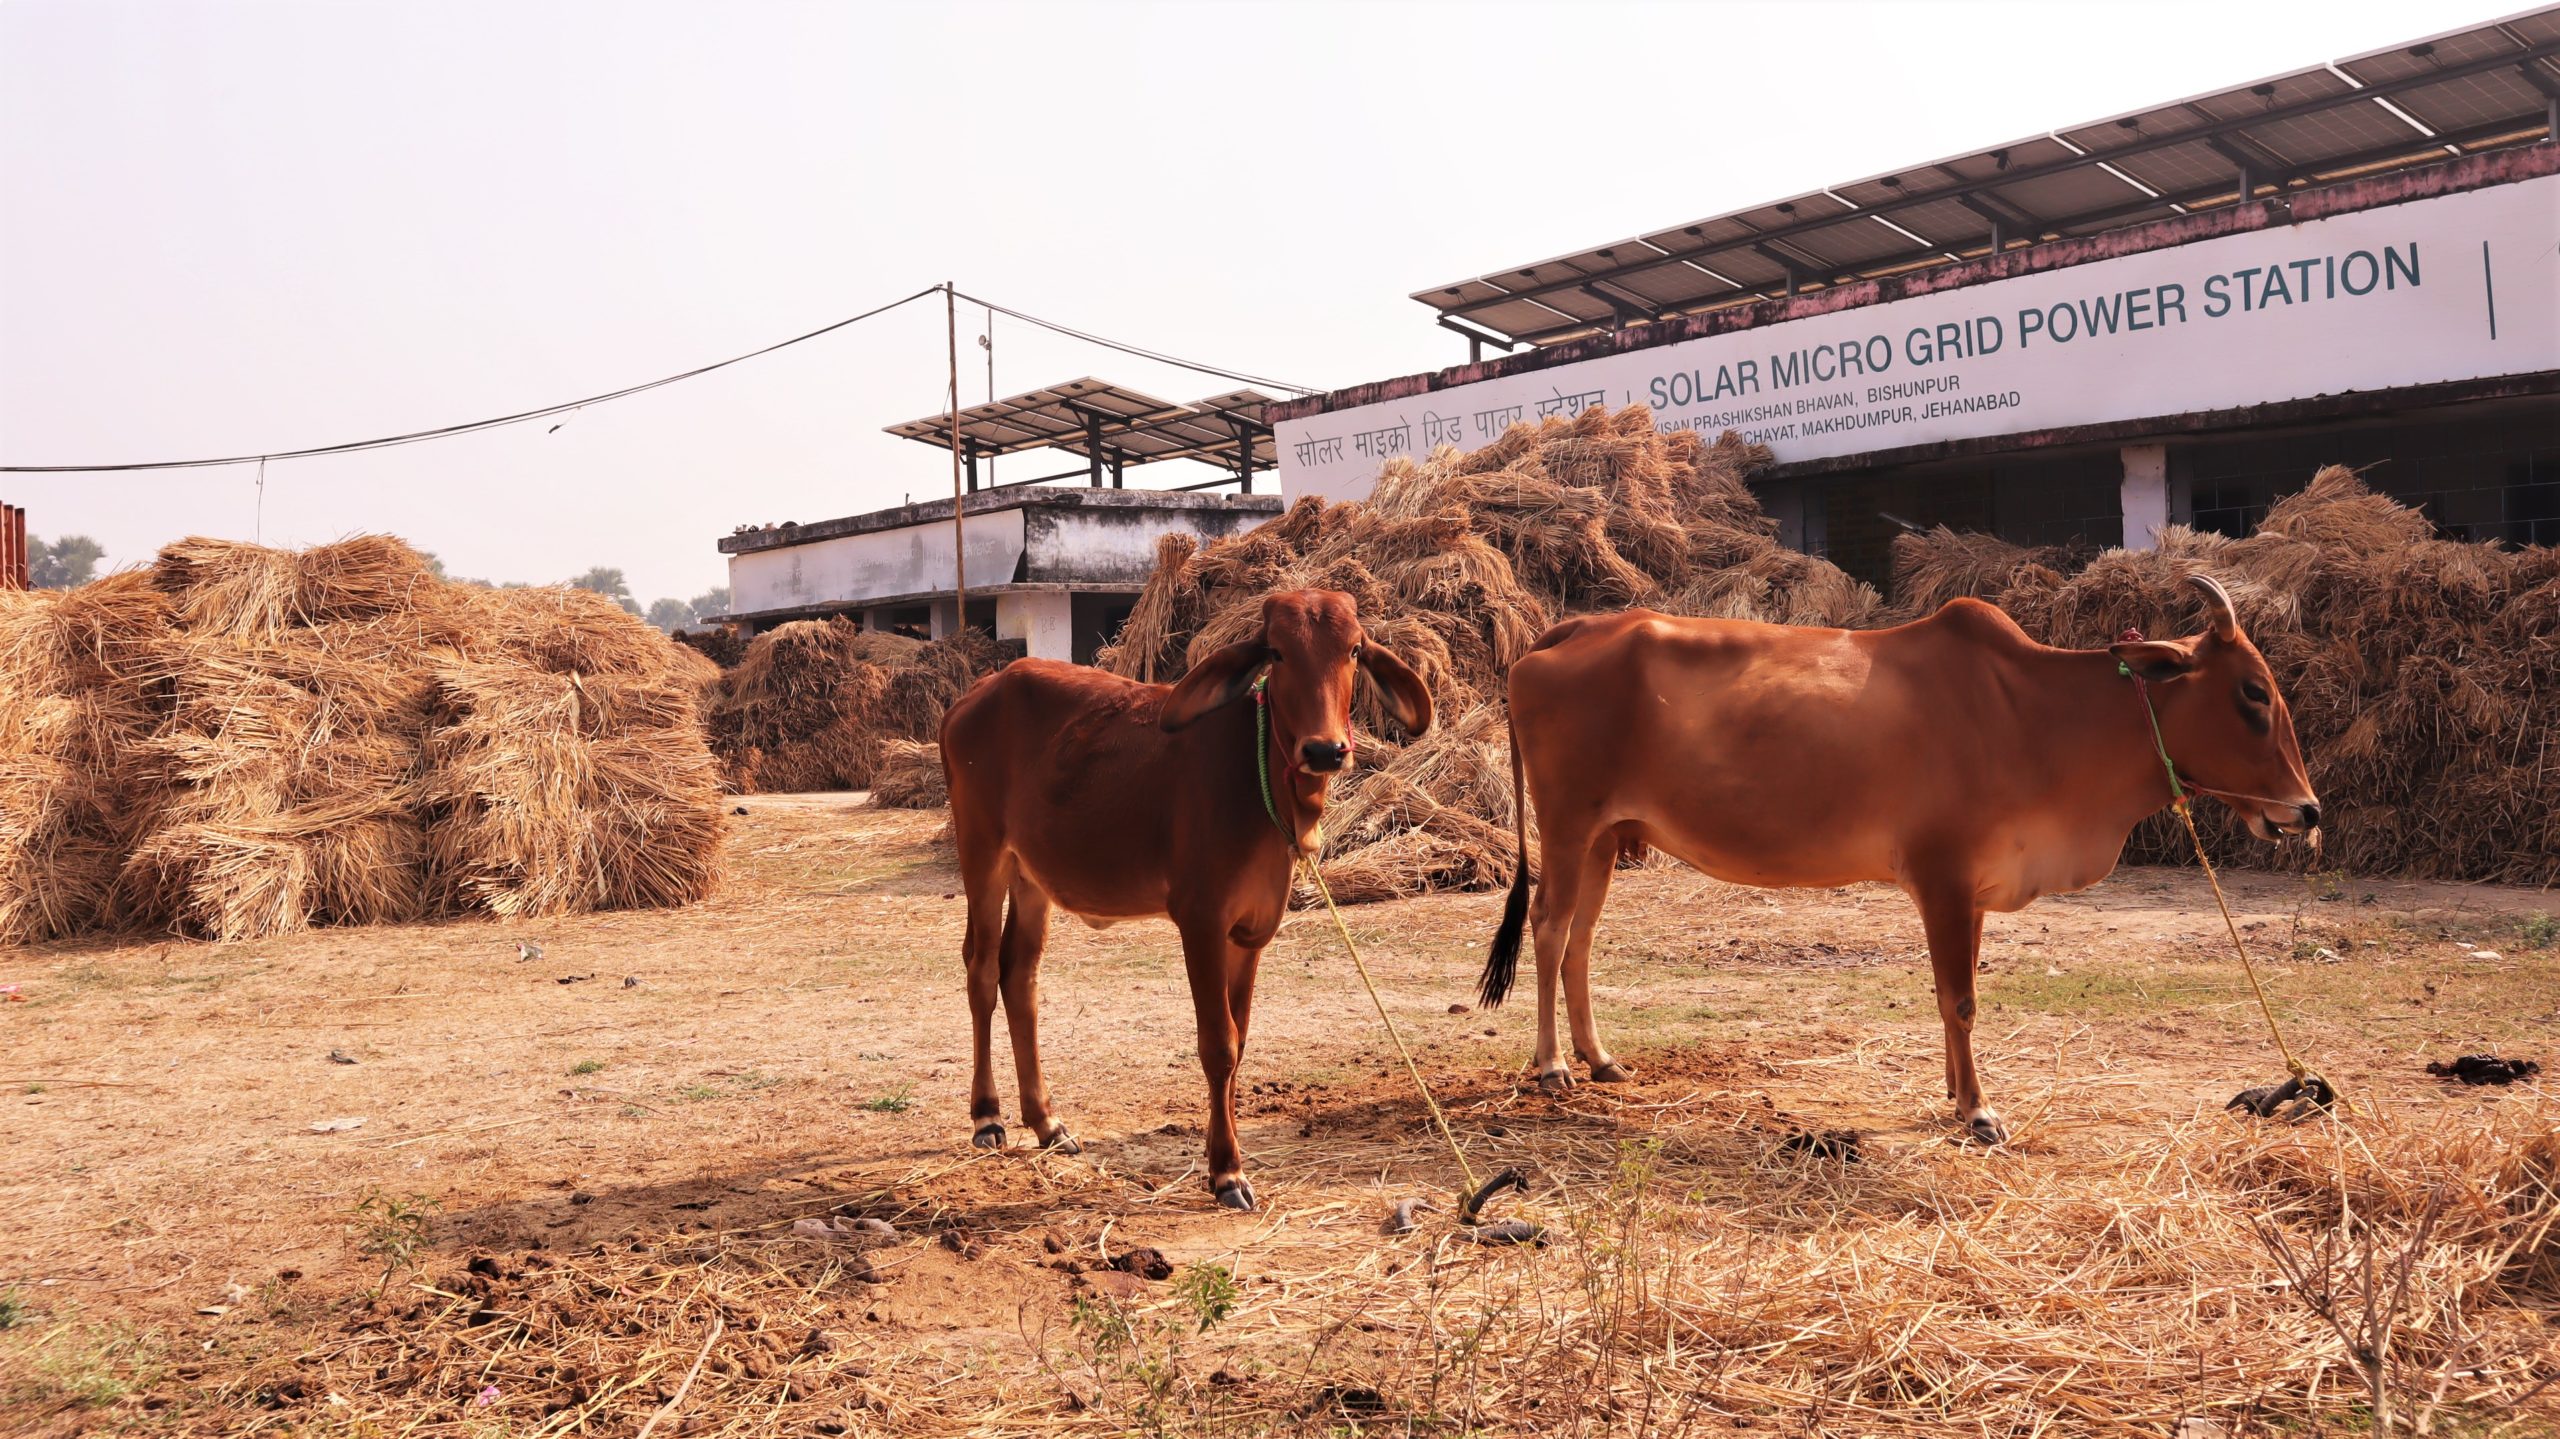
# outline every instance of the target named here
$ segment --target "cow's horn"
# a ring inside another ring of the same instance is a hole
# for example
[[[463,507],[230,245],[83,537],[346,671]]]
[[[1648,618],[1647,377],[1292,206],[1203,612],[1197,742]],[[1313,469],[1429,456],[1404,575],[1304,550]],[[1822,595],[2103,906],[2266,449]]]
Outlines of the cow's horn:
[[[2227,640],[2238,637],[2240,628],[2234,605],[2228,592],[2217,580],[2206,574],[2196,573],[2188,576],[2188,582],[2201,591],[2206,598],[2214,631],[2218,637]]]

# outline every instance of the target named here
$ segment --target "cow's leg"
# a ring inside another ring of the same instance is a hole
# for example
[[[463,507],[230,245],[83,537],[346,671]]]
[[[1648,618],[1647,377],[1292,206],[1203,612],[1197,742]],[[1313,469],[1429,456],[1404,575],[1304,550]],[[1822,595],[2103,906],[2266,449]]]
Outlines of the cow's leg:
[[[1562,1058],[1556,1021],[1558,990],[1586,875],[1585,859],[1592,844],[1585,836],[1566,833],[1556,817],[1549,817],[1542,831],[1542,880],[1532,900],[1531,922],[1539,989],[1538,1037],[1532,1063],[1540,1087],[1556,1094],[1572,1087],[1572,1074]],[[1578,1013],[1573,1020],[1578,1036],[1583,1019]]]
[[[1011,1041],[1023,1122],[1044,1146],[1075,1154],[1081,1148],[1052,1111],[1038,1049],[1038,968],[1042,956],[1052,904],[1049,896],[1026,875],[1017,874],[1010,890],[1010,905],[1001,940],[1001,992]]]
[[[1609,1055],[1599,1037],[1589,989],[1589,955],[1595,927],[1611,887],[1619,845],[1615,835],[1602,834],[1586,854],[1563,961],[1563,986],[1576,1055],[1588,1066],[1595,1082],[1612,1083],[1629,1079],[1632,1072]]]
[[[1195,1009],[1198,1051],[1208,1089],[1209,1107],[1206,1142],[1209,1185],[1221,1206],[1248,1211],[1254,1208],[1254,1193],[1243,1175],[1234,1111],[1234,1078],[1243,1043],[1245,1015],[1239,1014],[1235,1000],[1240,992],[1249,1000],[1257,954],[1234,943],[1223,925],[1178,922],[1182,934],[1188,978]]]
[[[1975,978],[1983,916],[1970,891],[1951,887],[1947,892],[1923,891],[1918,896],[1931,957],[1938,1005],[1944,1029],[1945,1059],[1950,1096],[1973,1137],[1987,1144],[2000,1144],[2008,1136],[1999,1114],[1985,1104],[1974,1064],[1971,1040],[1976,1009]]]
[[[968,901],[963,943],[973,1027],[973,1069],[970,1112],[974,1127],[973,1144],[978,1148],[1001,1149],[1006,1137],[992,1071],[992,1023],[1000,987],[1002,942],[1010,865],[1002,855],[975,863],[964,848],[961,864]]]

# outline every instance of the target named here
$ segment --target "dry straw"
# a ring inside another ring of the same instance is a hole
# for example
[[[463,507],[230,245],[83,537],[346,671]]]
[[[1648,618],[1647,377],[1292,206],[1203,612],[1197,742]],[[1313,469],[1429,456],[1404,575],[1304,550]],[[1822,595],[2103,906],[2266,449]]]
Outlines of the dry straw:
[[[884,742],[872,786],[872,802],[879,807],[906,809],[936,809],[948,803],[947,781],[938,744],[895,739]]]
[[[2387,1432],[2540,1435],[2560,1418],[2560,1342],[2543,1318],[2560,1294],[2560,1116],[2539,1096],[2270,1129],[2218,1114],[2123,1116],[2114,1084],[2047,1090],[2019,1147],[1991,1157],[1892,1131],[1866,1136],[1854,1161],[1791,1151],[1788,1119],[1751,1087],[1646,1104],[1585,1094],[1563,1111],[1448,1073],[1453,1123],[1483,1161],[1532,1167],[1547,1250],[1488,1250],[1459,1242],[1444,1223],[1381,1240],[1376,1216],[1435,1175],[1417,1105],[1383,1081],[1263,1158],[1281,1207],[1268,1228],[1207,1231],[1153,1182],[1070,1163],[943,1164],[793,1202],[728,1232],[619,1237],[574,1253],[450,1254],[322,1344],[270,1354],[176,1419],[203,1432],[287,1434],[313,1419],[418,1435],[629,1433],[653,1421],[700,1436],[838,1434],[1793,1434],[2193,1436]],[[1197,1269],[1111,1294],[1061,1274],[1149,1241],[1226,1271],[1233,1312],[1207,1308]],[[828,1211],[890,1220],[898,1234],[859,1244],[794,1235],[793,1215]],[[1791,1093],[1825,1085],[1872,1102],[1880,1045],[1842,1066],[1792,1071]],[[997,1295],[1007,1318],[984,1336],[936,1310],[952,1284]],[[1888,1056],[1921,1106],[1934,1068],[1917,1048]],[[967,1270],[918,1284],[904,1271],[929,1262]]]
[[[2326,844],[2319,854],[2254,845],[2228,816],[2205,830],[2217,863],[2339,865],[2360,872],[2543,885],[2560,883],[2560,565],[2549,548],[2517,550],[2437,539],[2426,517],[2371,491],[2344,467],[2327,467],[2301,492],[2277,502],[2254,534],[2242,540],[2171,526],[2153,550],[2077,556],[2020,550],[1987,537],[1937,531],[1896,540],[1898,606],[1914,616],[1960,594],[1996,602],[2038,640],[2072,648],[2105,644],[2129,627],[2162,637],[2200,628],[2182,577],[2206,572],[2223,581],[2288,699],[2312,780],[2324,799]],[[2145,860],[2180,860],[2187,841],[2175,822],[2153,821],[2137,832],[2128,854]]]
[[[709,704],[709,734],[726,782],[739,793],[872,789],[890,743],[934,741],[944,709],[976,678],[998,667],[999,648],[974,631],[930,643],[863,629],[848,618],[786,622],[749,643]]]
[[[453,912],[528,913],[683,902],[708,891],[716,865],[718,797],[694,705],[700,670],[647,626],[599,595],[556,589],[495,590],[447,583],[401,541],[368,535],[300,552],[195,538],[170,546],[152,567],[61,594],[10,598],[0,612],[0,709],[0,835],[0,938],[27,942],[116,927],[153,927],[227,941],[283,933],[315,924],[372,924]]]

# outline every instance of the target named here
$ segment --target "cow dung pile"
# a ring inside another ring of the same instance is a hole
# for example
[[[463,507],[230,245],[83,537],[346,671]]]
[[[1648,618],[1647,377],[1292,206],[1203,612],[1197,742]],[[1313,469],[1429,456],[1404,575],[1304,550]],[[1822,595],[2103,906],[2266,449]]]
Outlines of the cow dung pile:
[[[2198,807],[2215,861],[2549,886],[2560,881],[2560,551],[2441,540],[2425,516],[2365,487],[2350,469],[2323,468],[2305,490],[2279,501],[2245,540],[2171,526],[2153,550],[2061,558],[1941,530],[1895,542],[1897,607],[1914,616],[1960,594],[1995,602],[2039,641],[2078,649],[2106,644],[2130,627],[2157,638],[2192,634],[2201,624],[2184,576],[2201,571],[2221,580],[2287,698],[2325,818],[2321,852],[2254,842],[2218,804]],[[2173,817],[2156,816],[2135,833],[2128,860],[2191,862],[2193,846]]]
[[[368,924],[463,913],[526,915],[681,904],[707,893],[715,878],[720,832],[717,778],[695,711],[700,671],[647,625],[598,595],[561,588],[498,590],[446,582],[400,540],[369,535],[300,552],[199,538],[168,546],[153,565],[68,591],[0,594],[0,942],[29,943],[109,929],[155,928],[222,941],[263,937],[321,924]]]
[[[708,711],[709,736],[725,781],[737,793],[773,793],[872,788],[890,741],[925,742],[936,738],[943,712],[976,678],[1000,666],[1001,647],[974,630],[930,642],[862,629],[848,617],[788,622],[754,639],[723,678]]]
[[[1180,535],[1162,542],[1157,569],[1118,640],[1097,662],[1125,676],[1170,682],[1195,658],[1252,630],[1267,592],[1309,586],[1352,595],[1367,633],[1411,664],[1432,688],[1438,720],[1430,733],[1402,745],[1381,739],[1393,724],[1365,686],[1359,705],[1358,769],[1336,784],[1326,818],[1328,885],[1346,902],[1505,884],[1513,872],[1512,797],[1501,698],[1506,670],[1550,624],[1573,613],[1644,606],[1675,613],[1833,626],[1865,625],[1881,608],[1877,593],[1825,561],[1784,548],[1744,482],[1770,455],[1729,435],[1711,443],[1688,431],[1661,432],[1644,406],[1517,425],[1484,450],[1390,461],[1366,502],[1300,501],[1275,522],[1202,548]]]

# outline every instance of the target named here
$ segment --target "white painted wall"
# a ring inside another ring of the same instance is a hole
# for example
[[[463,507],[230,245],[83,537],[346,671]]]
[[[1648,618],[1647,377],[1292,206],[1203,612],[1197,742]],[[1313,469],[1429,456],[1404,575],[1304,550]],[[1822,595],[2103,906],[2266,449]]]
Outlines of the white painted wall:
[[[2158,531],[2170,523],[2170,501],[2166,444],[2154,443],[2121,446],[2122,479],[2120,489],[2124,549],[2149,550],[2156,547]]]
[[[733,612],[744,613],[953,590],[956,580],[952,526],[948,520],[733,555],[729,560]],[[969,578],[974,587],[1010,583],[1024,554],[1023,510],[1012,509],[971,516],[965,520]]]
[[[1072,596],[1065,591],[1028,591],[999,594],[996,600],[996,631],[999,639],[1023,639],[1030,657],[1072,662],[1073,656]]]

